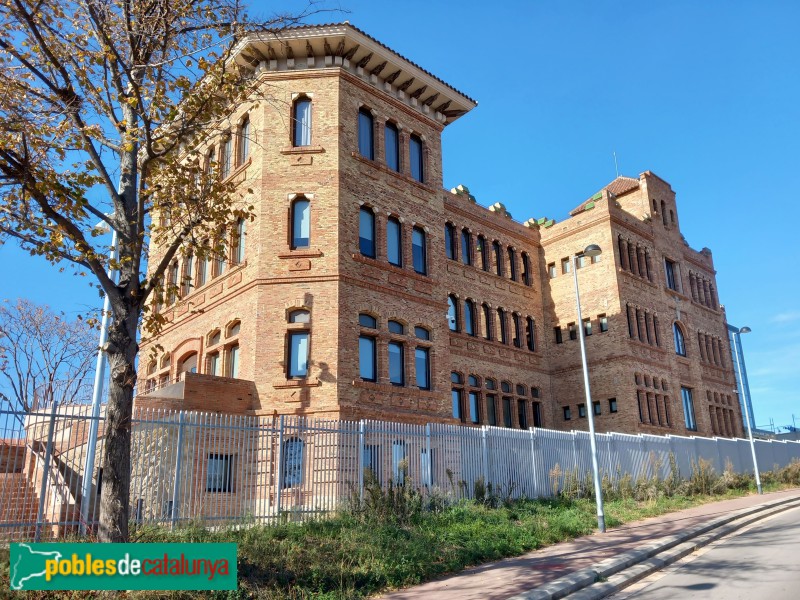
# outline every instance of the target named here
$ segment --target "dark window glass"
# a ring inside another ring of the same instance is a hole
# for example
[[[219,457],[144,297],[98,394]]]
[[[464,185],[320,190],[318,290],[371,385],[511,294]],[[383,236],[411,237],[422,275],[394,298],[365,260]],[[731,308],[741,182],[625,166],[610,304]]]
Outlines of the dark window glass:
[[[678,278],[677,267],[675,263],[669,259],[665,259],[665,263],[666,281],[668,288],[676,291],[680,291],[679,287]]]
[[[496,389],[496,385],[495,380],[488,378],[490,379],[486,379],[485,384],[486,388],[492,390]]]
[[[541,404],[538,402],[532,402],[533,422],[533,426],[538,428],[543,426],[541,411]]]
[[[526,389],[524,385],[522,384],[517,384],[516,387],[516,393],[519,395],[526,395]]]
[[[527,429],[528,427],[527,410],[526,401],[522,400],[518,400],[518,417],[519,427],[522,429]]]
[[[468,384],[473,387],[479,387],[480,382],[479,381],[478,377],[474,375],[469,375],[468,378]]]
[[[504,309],[498,307],[497,312],[499,324],[499,341],[504,344],[508,343],[507,327],[506,320],[506,315]]]
[[[510,279],[516,282],[518,278],[517,267],[516,252],[513,248],[509,247],[508,249],[508,253],[510,272]]]
[[[476,318],[475,311],[475,306],[474,301],[468,300],[465,302],[464,325],[464,330],[468,335],[475,336],[475,322]]]
[[[376,350],[376,342],[375,338],[369,336],[361,335],[359,338],[359,366],[361,379],[367,381],[377,381],[377,370],[376,365],[377,361]]]
[[[451,382],[454,383],[461,384],[463,383],[463,379],[460,373],[456,372],[451,372]]]
[[[505,381],[501,382],[501,391],[505,393],[510,393],[511,391],[511,384],[508,382]]]
[[[368,110],[361,108],[358,114],[358,142],[359,152],[363,157],[374,160],[374,126],[372,114]]]
[[[468,392],[469,399],[470,421],[474,424],[480,423],[479,402],[479,393],[475,392]]]
[[[294,102],[293,111],[293,119],[294,123],[293,130],[293,146],[298,147],[311,145],[312,109],[312,104],[310,99],[306,97],[301,97]]]
[[[445,241],[446,255],[448,259],[455,260],[457,255],[456,240],[456,233],[455,226],[449,223],[445,223]]]
[[[405,328],[403,324],[395,320],[388,320],[388,328],[391,333],[400,334],[405,334]]]
[[[370,315],[362,312],[359,316],[359,324],[362,326],[372,328],[374,329],[377,328],[377,322],[376,318]]]
[[[496,401],[496,397],[490,394],[486,396],[486,403],[487,421],[490,426],[497,426]]]
[[[611,413],[615,413],[618,411],[616,398],[612,398],[608,400],[609,406],[609,412]]]
[[[415,272],[423,275],[427,275],[426,242],[426,236],[424,230],[418,227],[414,227],[412,233],[412,253],[413,267]]]
[[[419,338],[419,339],[428,340],[430,339],[430,332],[423,327],[418,326],[414,328],[415,336]]]
[[[233,456],[229,455],[213,454],[208,454],[207,460],[206,487],[206,491],[211,492],[233,492]],[[100,485],[98,482],[98,496],[100,492]]]
[[[479,235],[477,239],[477,248],[481,261],[481,268],[485,271],[489,271],[490,267],[489,263],[488,250],[486,241],[485,236]]]
[[[450,295],[448,297],[448,310],[447,314],[448,322],[448,326],[451,331],[458,331],[458,321],[457,304],[457,300],[454,296]]]
[[[487,304],[483,304],[482,308],[484,319],[484,338],[488,340],[493,340],[493,330],[492,323],[493,319],[491,310]]]
[[[521,255],[522,259],[522,264],[523,270],[522,275],[523,283],[527,286],[532,286],[532,281],[530,269],[530,259],[527,253],[523,252]]]
[[[561,344],[563,342],[562,331],[561,327],[555,327],[554,329],[555,341],[557,344]]]
[[[462,406],[462,390],[455,388],[451,389],[452,407],[452,416],[463,421]]]
[[[368,208],[361,207],[359,215],[359,248],[362,255],[373,258],[375,257],[375,220],[374,213]]]
[[[504,271],[503,266],[503,261],[504,263],[502,248],[499,242],[495,241],[492,245],[496,267],[496,273],[498,276],[502,276]]]
[[[601,405],[600,401],[593,401],[593,407],[594,415],[601,415]]]
[[[673,327],[674,331],[674,339],[676,355],[677,354],[681,356],[686,356],[686,350],[684,336],[682,331],[679,325],[676,322]]]
[[[585,336],[591,336],[592,334],[593,329],[592,327],[592,323],[590,319],[584,319],[583,321],[584,333]]]
[[[288,341],[289,345],[287,362],[288,366],[287,373],[289,378],[305,378],[308,374],[309,333],[304,331],[300,332],[295,331],[289,333]]]
[[[681,391],[685,420],[685,425],[687,430],[695,430],[697,429],[694,410],[692,390],[685,387],[681,387]]]
[[[291,438],[283,443],[282,454],[282,477],[281,488],[287,488],[302,484],[303,472],[303,460],[304,442],[296,438]]]
[[[415,135],[411,135],[409,144],[410,156],[409,154],[411,177],[420,182],[424,182],[424,166],[423,147],[421,138]]]
[[[228,137],[222,144],[221,153],[222,151],[221,162],[221,178],[226,179],[231,173],[233,157],[233,141],[231,137]]]
[[[576,340],[578,336],[577,331],[577,329],[575,323],[568,323],[569,339],[572,340]]]
[[[464,229],[461,234],[461,248],[462,260],[463,264],[468,265],[472,265],[472,239],[471,235],[468,230]]]
[[[396,342],[390,342],[388,346],[389,372],[389,380],[392,385],[401,386],[405,385],[404,352],[404,348],[403,344]]]
[[[396,266],[401,267],[403,263],[402,250],[402,227],[400,222],[397,218],[391,217],[387,223],[387,258],[389,263]]]
[[[385,147],[386,163],[389,168],[395,171],[400,172],[400,167],[399,158],[400,154],[399,149],[399,136],[397,127],[392,123],[387,123],[385,129]]]
[[[526,326],[527,346],[530,351],[535,351],[536,348],[535,343],[535,322],[531,317],[527,317],[526,322]]]
[[[563,416],[565,421],[571,420],[571,411],[570,407],[566,406],[564,407],[563,408]]]
[[[514,334],[513,343],[515,347],[520,348],[522,347],[522,328],[520,316],[516,313],[512,313],[512,317],[514,329]]]
[[[429,351],[427,348],[417,347],[415,350],[415,359],[416,381],[417,386],[421,389],[426,390],[430,390],[430,370]]]
[[[239,149],[238,164],[241,165],[249,158],[250,148],[250,123],[249,118],[245,118],[240,125],[239,134]]]
[[[585,418],[586,416],[586,408],[585,404],[578,404],[578,414],[579,418]]]
[[[512,408],[511,405],[512,399],[509,397],[502,397],[503,413],[503,420],[505,428],[510,428],[513,426],[512,421],[512,416],[511,412]]]
[[[606,315],[599,315],[598,319],[600,328],[600,332],[603,333],[608,331],[608,319]]]
[[[291,241],[291,248],[293,249],[309,247],[310,241],[310,202],[304,198],[300,198],[293,201],[291,209],[292,234]]]

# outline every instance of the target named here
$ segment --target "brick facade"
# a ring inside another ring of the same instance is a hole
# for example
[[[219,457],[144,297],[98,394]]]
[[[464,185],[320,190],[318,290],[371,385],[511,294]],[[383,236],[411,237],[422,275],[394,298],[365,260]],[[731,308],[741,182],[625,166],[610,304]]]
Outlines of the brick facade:
[[[231,413],[310,415],[346,419],[376,418],[416,423],[461,421],[503,425],[579,429],[587,427],[578,405],[584,402],[578,342],[570,339],[570,323],[576,323],[573,275],[562,272],[562,263],[592,242],[604,250],[598,262],[587,261],[579,271],[583,314],[593,325],[587,348],[593,397],[601,404],[595,420],[599,431],[687,434],[681,389],[691,390],[698,434],[740,435],[741,424],[723,312],[719,304],[711,252],[690,249],[680,233],[675,195],[669,184],[650,172],[613,181],[559,224],[546,219],[517,223],[500,204],[481,208],[465,188],[442,190],[442,129],[476,105],[473,101],[350,25],[293,28],[280,42],[244,44],[237,60],[253,68],[256,82],[272,100],[237,106],[231,116],[232,128],[248,115],[251,139],[249,157],[230,174],[252,191],[256,220],[247,224],[243,259],[163,309],[168,322],[157,339],[142,339],[139,405],[177,406]],[[301,197],[310,202],[308,243],[292,249],[292,204]],[[293,144],[293,104],[304,98],[311,102],[311,143]],[[290,337],[308,333],[308,364],[305,376],[289,377]],[[377,356],[375,381],[364,380],[360,367],[359,335],[373,341]],[[360,245],[360,214],[367,209],[374,217],[374,257]],[[371,115],[373,156],[359,150],[359,111]],[[393,385],[389,367],[389,343],[403,350],[403,385]],[[425,274],[415,270],[412,236],[415,229],[425,235]],[[430,390],[417,387],[417,349],[429,354]],[[388,252],[390,223],[400,231],[401,260]],[[398,131],[398,171],[386,149],[392,131]],[[686,357],[677,355],[672,336],[675,322],[683,333]],[[360,325],[359,314],[375,317],[377,327]],[[448,298],[456,305],[457,320],[450,324]],[[419,164],[411,146],[419,141],[423,152]],[[446,232],[452,233],[452,259],[447,256]],[[471,327],[467,323],[468,301],[475,307]],[[668,286],[665,260],[671,261],[672,274]],[[562,330],[562,343],[556,343],[556,327]],[[601,332],[601,315],[609,327]]]

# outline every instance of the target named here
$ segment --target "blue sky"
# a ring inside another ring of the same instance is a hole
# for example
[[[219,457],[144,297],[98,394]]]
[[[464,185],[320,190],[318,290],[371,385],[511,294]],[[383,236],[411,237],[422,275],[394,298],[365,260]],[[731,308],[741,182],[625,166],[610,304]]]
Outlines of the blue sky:
[[[769,1],[687,2],[577,1],[479,2],[339,0],[350,13],[318,15],[313,22],[349,21],[478,101],[478,107],[444,131],[444,182],[447,189],[463,182],[483,205],[502,201],[517,219],[546,216],[562,221],[570,210],[614,178],[614,151],[622,174],[635,176],[648,168],[671,183],[676,192],[682,230],[691,247],[713,249],[720,296],[732,324],[753,328],[743,339],[757,425],[791,425],[793,412],[800,423],[800,395],[797,390],[800,360],[799,254],[795,253],[795,195],[800,189],[800,34],[800,3]],[[0,246],[4,275],[0,280],[0,298],[28,297],[72,313],[100,304],[97,293],[82,278],[58,271],[8,245]]]

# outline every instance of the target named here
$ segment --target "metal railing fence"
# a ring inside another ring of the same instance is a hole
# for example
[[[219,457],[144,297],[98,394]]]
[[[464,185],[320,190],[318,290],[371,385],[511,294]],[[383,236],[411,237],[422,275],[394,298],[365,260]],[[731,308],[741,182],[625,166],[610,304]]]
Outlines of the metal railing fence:
[[[569,477],[583,479],[591,464],[588,433],[583,431],[529,430],[437,424],[415,425],[382,421],[340,421],[287,416],[266,417],[138,408],[132,421],[130,518],[138,523],[171,526],[192,520],[214,523],[241,521],[269,523],[279,520],[303,520],[334,511],[363,496],[369,485],[389,486],[407,482],[423,494],[440,494],[455,498],[470,498],[481,488],[512,497],[542,497],[556,494]],[[44,540],[77,536],[96,527],[102,490],[102,460],[97,460],[89,497],[83,497],[83,478],[91,416],[87,405],[72,405],[30,414],[0,411],[0,458],[0,541]],[[707,460],[718,473],[730,467],[737,473],[753,472],[748,440],[736,439],[606,433],[597,435],[600,471],[609,478],[669,477],[671,454],[683,477],[688,477],[699,458]],[[784,466],[800,457],[800,442],[757,440],[756,448],[761,471]],[[103,456],[103,421],[100,417],[97,456]]]

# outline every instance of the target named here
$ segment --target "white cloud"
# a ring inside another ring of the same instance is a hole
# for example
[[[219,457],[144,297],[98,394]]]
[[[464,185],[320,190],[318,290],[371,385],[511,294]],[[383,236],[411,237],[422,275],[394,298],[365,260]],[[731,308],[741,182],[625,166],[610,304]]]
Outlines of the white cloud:
[[[800,321],[800,311],[789,311],[787,312],[779,313],[773,316],[770,320],[770,322],[775,323],[789,323],[797,321]]]

